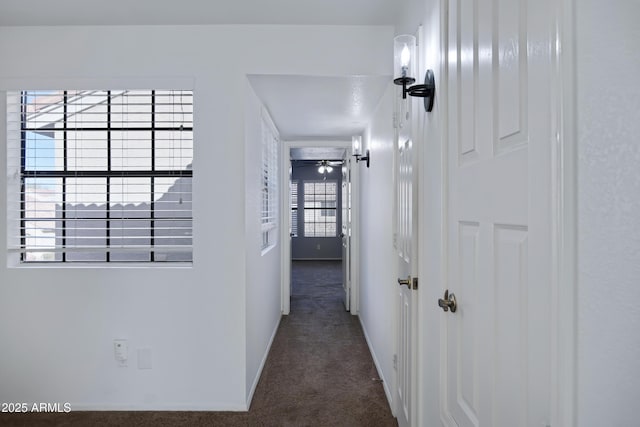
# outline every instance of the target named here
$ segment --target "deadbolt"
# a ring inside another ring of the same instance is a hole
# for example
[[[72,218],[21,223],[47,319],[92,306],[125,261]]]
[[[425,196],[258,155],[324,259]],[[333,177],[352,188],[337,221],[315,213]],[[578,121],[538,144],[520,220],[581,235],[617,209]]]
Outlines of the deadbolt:
[[[456,300],[455,295],[454,293],[449,293],[449,291],[445,290],[444,298],[438,300],[438,305],[446,312],[450,310],[452,313],[456,312],[457,308],[457,304]]]

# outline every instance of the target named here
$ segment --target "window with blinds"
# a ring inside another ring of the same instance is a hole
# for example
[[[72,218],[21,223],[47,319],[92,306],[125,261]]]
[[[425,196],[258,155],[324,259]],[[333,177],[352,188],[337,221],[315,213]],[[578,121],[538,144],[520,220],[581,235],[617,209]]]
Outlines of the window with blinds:
[[[337,203],[337,181],[304,181],[303,189],[304,193],[304,237],[337,237],[337,219],[336,215]]]
[[[290,183],[290,237],[298,237],[298,180],[291,180]]]
[[[186,90],[51,90],[8,93],[8,167],[14,179],[8,188],[9,196],[10,251],[19,253],[21,262],[191,262],[192,255],[193,92]]]
[[[262,249],[265,249],[275,244],[278,216],[278,169],[277,165],[278,159],[279,135],[276,128],[265,109],[262,112],[262,171],[261,175],[262,185],[261,221],[262,231]]]

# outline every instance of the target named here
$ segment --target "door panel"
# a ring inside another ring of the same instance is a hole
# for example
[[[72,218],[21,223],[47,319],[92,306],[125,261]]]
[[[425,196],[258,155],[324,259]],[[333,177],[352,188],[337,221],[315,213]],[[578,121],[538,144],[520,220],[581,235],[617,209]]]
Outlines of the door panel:
[[[527,351],[527,320],[529,316],[527,304],[527,227],[496,225],[494,231],[495,289],[496,298],[495,303],[499,309],[494,311],[493,321],[496,337],[494,364],[497,368],[494,375],[495,389],[495,424],[507,426],[514,425],[527,425],[526,410],[527,375],[526,371]]]
[[[454,338],[449,342],[451,354],[457,355],[455,362],[450,365],[451,374],[458,376],[458,387],[449,390],[454,394],[449,398],[455,402],[454,413],[456,420],[465,419],[468,423],[463,425],[478,425],[479,386],[478,379],[478,367],[479,351],[478,344],[482,341],[477,327],[478,321],[477,307],[472,304],[465,304],[458,307],[456,316],[464,320],[457,323],[456,330],[452,331]],[[460,275],[459,286],[456,291],[456,295],[463,295],[470,300],[477,298],[478,267],[479,224],[475,222],[463,222],[459,224],[458,235],[459,242],[458,251],[458,271]]]
[[[444,313],[445,356],[441,362],[446,386],[442,388],[443,419],[456,426],[545,426],[549,421],[550,341],[549,315],[551,266],[551,135],[550,128],[551,18],[540,11],[551,10],[549,0],[453,0],[448,2],[448,112],[446,193],[447,225],[447,289],[456,295],[458,306],[456,313]]]
[[[398,362],[397,366],[398,370],[398,381],[397,394],[398,400],[397,417],[399,426],[407,426],[411,425],[411,388],[412,384],[411,379],[411,338],[412,306],[411,291],[406,286],[402,286],[399,290],[398,300],[399,326],[399,347]]]

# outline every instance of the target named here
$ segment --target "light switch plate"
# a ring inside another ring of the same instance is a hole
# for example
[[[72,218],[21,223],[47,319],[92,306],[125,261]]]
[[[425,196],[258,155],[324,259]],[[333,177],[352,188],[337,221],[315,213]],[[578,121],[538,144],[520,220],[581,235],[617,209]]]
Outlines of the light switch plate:
[[[138,369],[152,369],[152,352],[151,348],[148,347],[144,348],[138,348],[137,352],[138,360]]]

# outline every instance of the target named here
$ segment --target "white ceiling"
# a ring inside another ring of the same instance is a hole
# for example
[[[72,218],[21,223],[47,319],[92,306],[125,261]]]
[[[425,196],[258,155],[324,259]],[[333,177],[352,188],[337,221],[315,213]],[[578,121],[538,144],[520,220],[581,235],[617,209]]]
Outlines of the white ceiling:
[[[250,75],[249,79],[253,88],[271,115],[283,140],[351,140],[351,136],[361,134],[370,120],[380,100],[391,80],[391,76],[356,76],[332,77],[277,75]]]
[[[312,25],[393,25],[399,0],[192,0],[0,0],[0,26],[31,25],[155,25],[168,24],[180,25],[203,24],[289,24]]]

